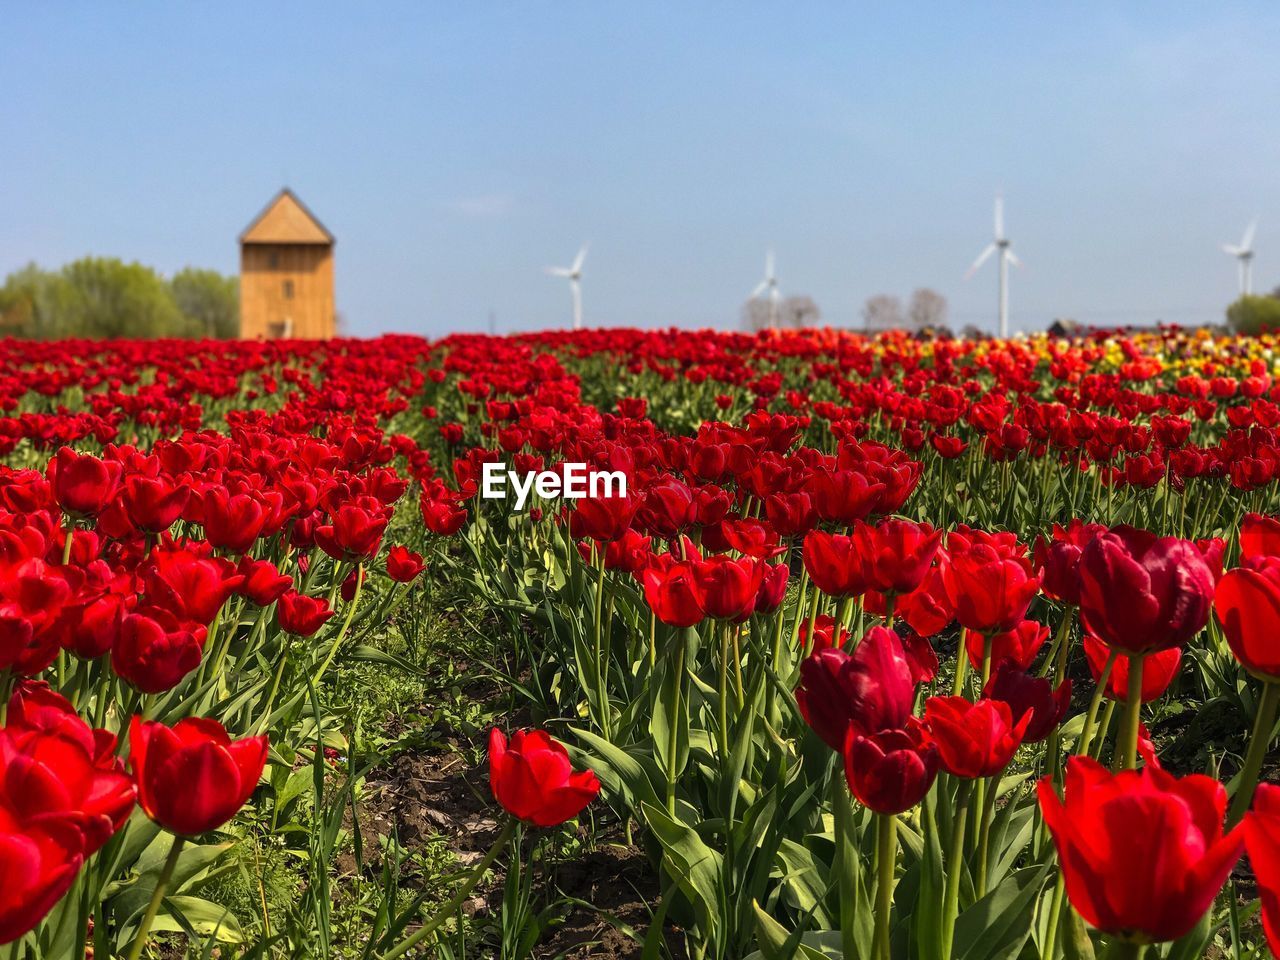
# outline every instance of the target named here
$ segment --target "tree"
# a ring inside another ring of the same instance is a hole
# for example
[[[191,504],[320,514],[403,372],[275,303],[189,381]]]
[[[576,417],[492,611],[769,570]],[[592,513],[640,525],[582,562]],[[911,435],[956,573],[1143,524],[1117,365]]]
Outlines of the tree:
[[[907,312],[908,325],[914,332],[945,327],[947,312],[947,301],[942,295],[929,288],[918,288],[912,293]]]
[[[150,337],[179,336],[191,333],[190,324],[176,306],[164,280],[152,269],[137,263],[127,264],[118,259],[87,257],[67,265],[61,272],[64,283],[59,287],[54,328],[57,336],[120,337]]]
[[[862,310],[864,329],[871,332],[903,328],[903,314],[901,301],[898,297],[881,293],[867,299]]]
[[[1227,323],[1234,332],[1249,335],[1271,330],[1280,330],[1280,299],[1270,296],[1246,295],[1241,297],[1228,307],[1226,313]]]
[[[179,310],[199,335],[214,338],[235,338],[239,332],[238,280],[210,270],[187,267],[173,276],[168,285],[174,302]]]
[[[821,321],[821,309],[810,295],[794,295],[781,300],[776,307],[777,314],[776,319],[778,328],[799,329],[814,326]],[[770,328],[773,324],[773,306],[767,298],[755,297],[746,301],[741,310],[742,324],[745,329],[756,331]]]

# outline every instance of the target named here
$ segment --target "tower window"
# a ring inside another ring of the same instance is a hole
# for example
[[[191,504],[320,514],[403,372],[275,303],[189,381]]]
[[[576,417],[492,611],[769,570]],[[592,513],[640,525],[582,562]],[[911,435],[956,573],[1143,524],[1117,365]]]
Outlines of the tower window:
[[[283,283],[283,295],[285,299],[292,299],[294,296],[294,284],[292,280],[285,280]]]
[[[276,252],[271,252],[268,256],[268,265],[270,269],[277,269],[279,266],[279,254]]]

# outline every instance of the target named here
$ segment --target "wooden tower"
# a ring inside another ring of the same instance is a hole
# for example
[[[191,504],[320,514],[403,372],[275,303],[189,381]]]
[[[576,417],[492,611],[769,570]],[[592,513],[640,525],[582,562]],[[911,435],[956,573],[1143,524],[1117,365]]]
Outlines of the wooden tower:
[[[282,190],[240,235],[241,259],[240,288],[241,338],[268,338],[327,339],[336,335],[333,265],[334,237],[288,188]]]

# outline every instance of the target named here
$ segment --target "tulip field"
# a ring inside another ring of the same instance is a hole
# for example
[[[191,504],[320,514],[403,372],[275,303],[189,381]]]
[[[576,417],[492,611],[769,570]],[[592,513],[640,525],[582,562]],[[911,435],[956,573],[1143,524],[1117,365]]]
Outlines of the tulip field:
[[[1280,338],[1155,329],[980,342],[820,330],[754,333],[620,330],[310,342],[0,340],[0,960],[151,958],[637,958],[641,960],[1047,960],[1275,957],[1280,941]],[[564,479],[579,467],[626,478],[608,495],[487,495],[487,467]]]

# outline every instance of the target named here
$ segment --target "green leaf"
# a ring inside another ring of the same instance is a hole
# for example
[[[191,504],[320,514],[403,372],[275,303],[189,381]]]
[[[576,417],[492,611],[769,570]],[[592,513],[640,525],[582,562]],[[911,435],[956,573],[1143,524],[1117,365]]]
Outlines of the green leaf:
[[[957,922],[955,940],[955,954],[961,960],[1011,960],[1018,956],[1031,933],[1033,917],[1032,903],[1042,890],[1050,869],[1050,863],[1036,867],[1030,867],[1011,874],[993,890],[962,913]]]
[[[664,811],[645,802],[641,807],[644,818],[661,844],[664,852],[664,867],[683,893],[694,905],[698,915],[702,936],[707,939],[714,938],[719,919],[719,890],[722,873],[722,859],[720,854],[708,847],[695,830],[687,824],[672,818]]]
[[[152,932],[185,932],[189,935],[193,932],[200,936],[213,936],[217,941],[225,943],[244,943],[244,934],[237,919],[226,907],[198,897],[176,895],[164,898],[163,907],[152,926]]]

